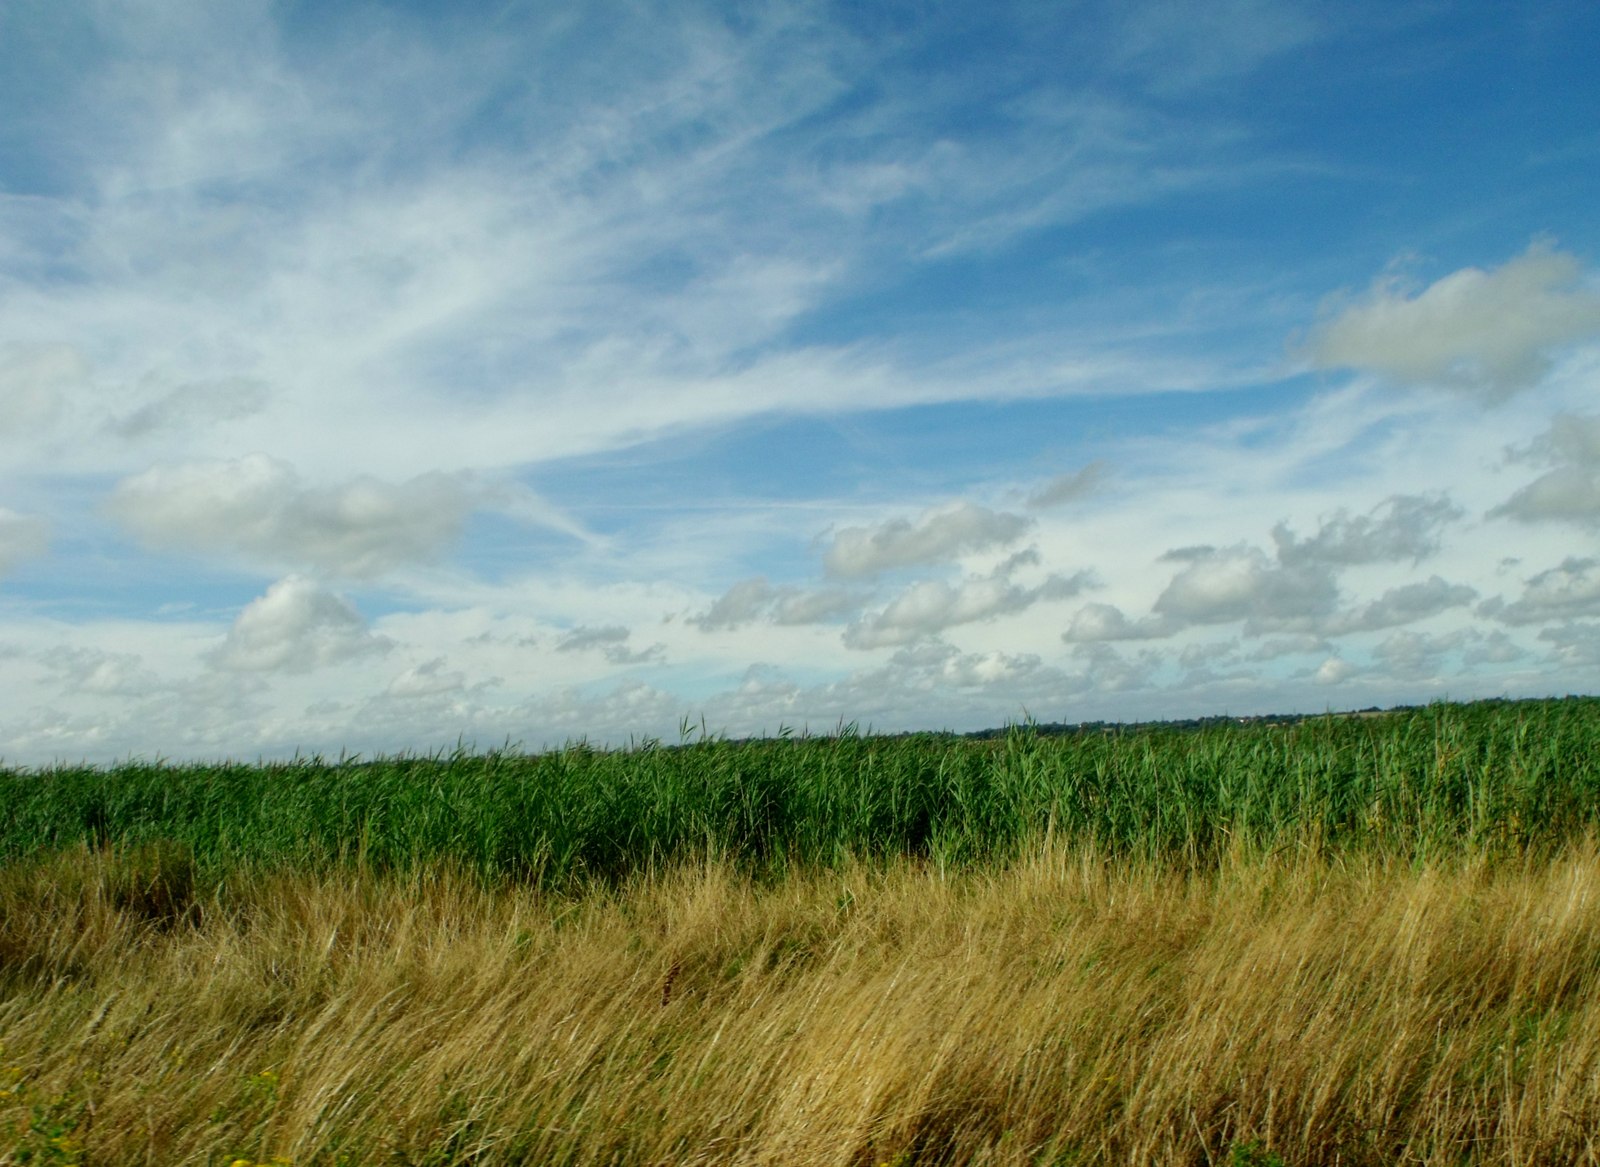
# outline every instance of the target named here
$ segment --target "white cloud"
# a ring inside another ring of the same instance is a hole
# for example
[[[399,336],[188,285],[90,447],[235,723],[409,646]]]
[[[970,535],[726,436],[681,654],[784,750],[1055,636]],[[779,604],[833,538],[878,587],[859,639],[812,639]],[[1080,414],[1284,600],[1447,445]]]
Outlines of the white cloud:
[[[776,597],[777,601],[772,613],[773,623],[781,625],[804,625],[835,622],[859,611],[863,601],[860,594],[842,589],[819,588],[815,589],[780,589]]]
[[[859,594],[840,589],[804,589],[786,585],[774,586],[763,576],[736,582],[703,613],[690,617],[688,622],[706,631],[734,629],[760,620],[781,625],[807,625],[833,622],[859,610],[863,599]]]
[[[1593,668],[1600,667],[1600,622],[1569,622],[1543,629],[1537,635],[1539,640],[1547,642],[1553,646],[1551,653],[1553,659],[1563,665],[1583,669],[1592,673]]]
[[[1076,646],[1072,654],[1087,664],[1084,676],[1087,687],[1097,692],[1120,693],[1147,689],[1153,686],[1157,675],[1165,662],[1165,657],[1160,653],[1146,649],[1130,655],[1119,652],[1108,644],[1097,643]]]
[[[1390,589],[1377,599],[1349,612],[1336,615],[1319,626],[1319,631],[1330,636],[1383,629],[1427,619],[1452,608],[1465,607],[1478,597],[1477,591],[1469,586],[1451,584],[1434,574],[1426,581]]]
[[[390,650],[392,641],[372,634],[358,611],[344,598],[320,588],[312,580],[293,574],[280,580],[243,609],[210,659],[217,667],[231,671],[300,673]]]
[[[556,644],[556,651],[565,653],[574,652],[597,651],[612,665],[630,665],[664,660],[665,645],[657,644],[641,651],[628,648],[627,642],[631,637],[631,631],[622,625],[608,625],[599,627],[579,626],[564,634]]]
[[[1174,625],[1162,617],[1147,617],[1131,623],[1119,608],[1111,604],[1096,602],[1084,606],[1076,612],[1067,631],[1062,634],[1062,639],[1069,643],[1089,643],[1120,640],[1158,639],[1171,635],[1175,630]]]
[[[0,576],[4,576],[25,561],[43,556],[49,549],[49,525],[39,518],[18,514],[0,506]]]
[[[1519,490],[1505,502],[1488,512],[1488,517],[1508,517],[1524,522],[1534,522],[1546,520],[1567,520],[1586,527],[1600,526],[1600,473],[1595,469],[1572,466],[1561,466],[1548,472]]]
[[[119,483],[106,509],[149,547],[205,554],[234,554],[259,563],[296,566],[349,577],[374,577],[402,565],[436,560],[455,543],[471,510],[505,501],[463,475],[429,473],[394,485],[365,476],[331,488],[307,485],[290,465],[261,454],[238,459],[155,468]]]
[[[1461,648],[1470,639],[1466,629],[1458,629],[1447,634],[1430,635],[1408,630],[1393,633],[1373,648],[1373,657],[1384,665],[1389,675],[1409,680],[1416,680],[1433,676],[1437,673],[1445,655]]]
[[[1275,565],[1259,548],[1242,545],[1221,549],[1198,547],[1169,552],[1164,558],[1189,562],[1168,584],[1154,604],[1154,613],[1179,625],[1213,624],[1244,620],[1247,632],[1293,630],[1315,622],[1333,610],[1338,592],[1330,573],[1323,568]]]
[[[1262,642],[1250,655],[1249,660],[1260,662],[1273,660],[1288,656],[1299,656],[1328,653],[1332,646],[1323,636],[1311,633],[1302,633],[1297,635],[1270,638]]]
[[[1445,276],[1412,297],[1392,280],[1383,281],[1318,329],[1306,346],[1313,363],[1321,368],[1352,367],[1367,369],[1405,382],[1451,386],[1495,402],[1532,385],[1549,369],[1552,352],[1568,344],[1600,335],[1600,295],[1582,283],[1582,265],[1573,257],[1538,244],[1493,271],[1470,267]]]
[[[149,669],[145,668],[141,657],[134,653],[111,653],[90,649],[62,646],[41,654],[40,661],[63,678],[69,693],[103,696],[147,696],[165,687]]]
[[[629,629],[619,625],[609,625],[601,627],[588,627],[582,626],[572,629],[561,637],[556,646],[556,651],[561,652],[583,651],[591,649],[608,647],[626,642],[630,636]]]
[[[1355,667],[1341,657],[1333,656],[1323,661],[1312,676],[1317,683],[1327,685],[1338,685],[1357,673]]]
[[[1486,664],[1501,665],[1509,664],[1527,658],[1528,651],[1513,641],[1504,631],[1497,630],[1486,636],[1480,636],[1463,654],[1463,663],[1469,666]]]
[[[1044,663],[1035,653],[964,652],[941,640],[924,640],[897,650],[884,665],[852,673],[838,680],[807,688],[790,685],[783,705],[789,718],[828,728],[841,719],[869,727],[893,728],[939,724],[926,710],[931,696],[947,691],[962,692],[966,708],[959,712],[959,728],[976,729],[1019,719],[1027,709],[1054,708],[1070,694],[1084,690],[1088,681]],[[742,718],[747,726],[772,716],[762,712],[763,697],[752,693],[743,707]]]
[[[1589,528],[1600,526],[1600,416],[1563,413],[1554,418],[1549,429],[1526,448],[1513,454],[1515,459],[1540,462],[1554,467],[1515,493],[1511,498],[1488,512],[1488,517],[1508,517],[1524,522],[1564,519]]]
[[[1092,581],[1086,572],[1069,577],[1053,575],[1034,587],[1018,585],[1003,571],[990,576],[969,578],[956,586],[937,580],[917,582],[898,595],[882,611],[864,616],[845,630],[844,641],[851,648],[866,649],[905,644],[952,627],[1020,612],[1040,601],[1073,597]]]
[[[1033,523],[1021,515],[995,511],[963,501],[950,507],[926,511],[914,521],[903,518],[890,520],[873,527],[851,527],[838,531],[824,555],[824,567],[830,575],[846,578],[860,578],[899,568],[950,561],[961,555],[1005,546],[1017,542]]]
[[[1179,653],[1178,662],[1184,669],[1196,670],[1227,661],[1237,653],[1238,644],[1235,640],[1191,644],[1184,647]]]
[[[708,631],[720,629],[733,629],[757,620],[765,614],[776,595],[776,589],[762,576],[736,582],[701,615],[690,617],[690,622]]]
[[[1600,614],[1600,560],[1569,557],[1558,566],[1536,574],[1527,580],[1522,596],[1509,604],[1498,598],[1479,606],[1481,613],[1511,625],[1526,625]]]
[[[463,692],[467,687],[466,676],[462,671],[446,669],[446,660],[442,657],[435,657],[404,670],[391,681],[386,690],[387,695],[403,698],[427,698],[447,694]]]
[[[1083,467],[1077,471],[1055,477],[1028,496],[1027,505],[1033,509],[1046,509],[1064,505],[1092,495],[1101,488],[1107,475],[1106,464],[1096,461]]]
[[[1397,495],[1384,501],[1367,514],[1352,516],[1343,508],[1322,522],[1315,534],[1301,540],[1281,521],[1271,530],[1279,561],[1286,565],[1311,564],[1352,565],[1392,561],[1419,561],[1438,550],[1441,529],[1462,516],[1463,512],[1444,495],[1425,496]]]

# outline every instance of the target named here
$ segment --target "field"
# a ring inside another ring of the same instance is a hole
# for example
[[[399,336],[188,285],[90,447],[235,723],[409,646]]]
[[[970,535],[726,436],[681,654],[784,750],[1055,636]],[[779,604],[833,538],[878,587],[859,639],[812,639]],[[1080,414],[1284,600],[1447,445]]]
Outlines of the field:
[[[1600,700],[1434,705],[1370,718],[1051,735],[1023,726],[995,740],[854,735],[560,752],[232,765],[0,772],[0,1163],[327,1164],[1181,1164],[1600,1164]]]

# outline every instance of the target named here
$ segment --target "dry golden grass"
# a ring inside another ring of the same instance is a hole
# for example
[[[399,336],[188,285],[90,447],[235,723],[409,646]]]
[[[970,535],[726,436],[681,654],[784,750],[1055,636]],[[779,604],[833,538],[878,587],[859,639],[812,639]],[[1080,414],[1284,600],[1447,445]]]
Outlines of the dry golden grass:
[[[1446,860],[1423,869],[1374,858],[1234,857],[1205,874],[1140,867],[1054,847],[1006,868],[947,874],[908,862],[817,871],[762,885],[714,863],[674,870],[614,891],[561,898],[436,871],[396,877],[259,873],[200,891],[173,856],[77,853],[0,868],[0,1163],[187,1164],[828,1164],[1557,1164],[1600,1163],[1600,849],[1590,843],[1534,863]]]

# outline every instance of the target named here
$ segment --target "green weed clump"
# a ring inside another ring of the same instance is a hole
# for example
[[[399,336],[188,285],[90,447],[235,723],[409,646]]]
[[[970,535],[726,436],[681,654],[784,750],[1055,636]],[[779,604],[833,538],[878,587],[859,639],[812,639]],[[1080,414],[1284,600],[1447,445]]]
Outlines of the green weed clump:
[[[503,751],[329,762],[317,757],[272,764],[162,765],[0,770],[0,859],[74,846],[175,845],[201,869],[291,865],[315,867],[351,861],[385,870],[449,861],[489,877],[513,877],[551,886],[620,879],[633,872],[709,856],[770,873],[857,857],[912,856],[947,866],[1005,860],[1041,836],[1092,844],[1111,854],[1206,863],[1238,849],[1374,849],[1417,857],[1466,848],[1517,853],[1554,847],[1600,825],[1600,698],[1444,705],[1368,717],[1325,716],[1288,724],[1212,725],[1193,731],[1157,726],[1053,735],[1022,725],[993,741],[943,735],[794,737],[603,750],[579,744],[536,756]]]

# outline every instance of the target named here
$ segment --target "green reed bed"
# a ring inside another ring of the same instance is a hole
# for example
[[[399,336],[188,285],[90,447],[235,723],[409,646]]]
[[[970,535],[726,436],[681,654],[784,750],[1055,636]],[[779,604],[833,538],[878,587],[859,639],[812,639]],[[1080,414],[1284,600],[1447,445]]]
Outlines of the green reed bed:
[[[1112,853],[1204,861],[1229,848],[1375,847],[1415,856],[1467,846],[1525,851],[1574,839],[1600,826],[1600,698],[1448,704],[1369,717],[1324,716],[1285,725],[1247,723],[1183,730],[1163,726],[1054,735],[1023,725],[992,741],[929,735],[888,738],[855,733],[603,750],[577,745],[535,756],[511,752],[261,764],[153,765],[0,770],[0,860],[79,845],[175,844],[203,869],[360,861],[386,869],[448,861],[482,873],[551,883],[616,878],[648,866],[714,853],[761,871],[835,862],[844,856],[912,855],[952,864],[1002,859],[1045,834],[1091,842]]]

